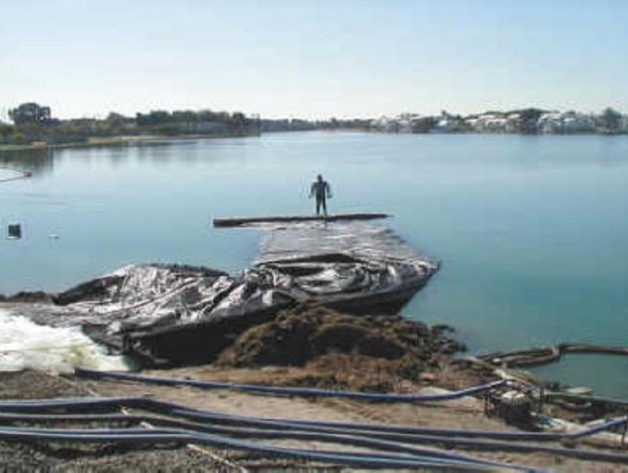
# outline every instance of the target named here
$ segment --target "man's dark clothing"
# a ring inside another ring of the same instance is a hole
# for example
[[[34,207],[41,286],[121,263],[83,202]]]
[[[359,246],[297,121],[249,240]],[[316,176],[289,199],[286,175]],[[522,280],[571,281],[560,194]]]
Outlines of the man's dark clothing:
[[[331,190],[330,186],[325,180],[319,179],[312,184],[311,189],[311,193],[310,195],[316,197],[316,214],[319,215],[322,206],[324,215],[327,215],[326,200],[327,197],[331,196]]]

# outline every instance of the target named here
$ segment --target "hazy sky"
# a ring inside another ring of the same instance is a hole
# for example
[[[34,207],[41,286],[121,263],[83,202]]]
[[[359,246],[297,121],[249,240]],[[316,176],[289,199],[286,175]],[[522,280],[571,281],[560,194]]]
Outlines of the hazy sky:
[[[2,1],[0,12],[0,110],[31,99],[52,106],[54,116],[98,116],[114,110],[129,114],[152,109],[211,109],[257,113],[269,117],[321,117],[374,116],[410,111],[434,114],[442,109],[462,113],[529,106],[594,111],[610,105],[628,113],[628,0],[221,0],[98,0]]]

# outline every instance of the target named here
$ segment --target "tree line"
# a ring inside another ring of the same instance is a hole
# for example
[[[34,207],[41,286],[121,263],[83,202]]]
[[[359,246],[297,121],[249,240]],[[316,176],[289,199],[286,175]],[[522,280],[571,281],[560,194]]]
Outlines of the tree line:
[[[34,102],[24,103],[9,111],[9,117],[13,123],[0,123],[0,144],[19,145],[38,144],[48,144],[48,145],[86,142],[91,138],[100,138],[130,136],[149,136],[154,135],[165,136],[192,135],[241,136],[259,133],[259,119],[247,117],[242,113],[238,112],[233,113],[204,110],[195,111],[189,110],[174,111],[156,110],[145,113],[138,113],[132,117],[113,112],[103,119],[91,118],[59,119],[52,116],[51,108]]]

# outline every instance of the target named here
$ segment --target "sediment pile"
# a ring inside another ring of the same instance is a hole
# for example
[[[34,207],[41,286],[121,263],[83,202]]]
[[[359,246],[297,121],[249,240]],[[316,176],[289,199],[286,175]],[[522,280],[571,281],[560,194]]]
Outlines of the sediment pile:
[[[445,335],[449,330],[442,326],[431,328],[422,323],[405,319],[399,316],[356,316],[320,307],[283,311],[273,320],[246,330],[218,356],[215,366],[223,368],[255,368],[273,366],[291,367],[290,375],[277,376],[271,381],[282,384],[313,386],[337,389],[348,389],[385,392],[395,390],[403,380],[430,384],[440,379],[443,372],[447,378],[452,374],[448,355],[465,350],[465,346]],[[473,382],[483,377],[468,372]],[[447,384],[450,379],[441,379]]]
[[[404,357],[419,360],[424,363],[434,362],[441,355],[464,350],[464,346],[454,340],[444,336],[440,329],[433,330],[423,323],[407,320],[400,316],[356,316],[320,307],[282,312],[272,321],[250,328],[239,336],[232,345],[223,352],[218,360],[218,364],[240,367],[246,367],[270,365],[286,365],[301,366],[319,357],[333,353],[351,354],[391,360],[398,360]]]

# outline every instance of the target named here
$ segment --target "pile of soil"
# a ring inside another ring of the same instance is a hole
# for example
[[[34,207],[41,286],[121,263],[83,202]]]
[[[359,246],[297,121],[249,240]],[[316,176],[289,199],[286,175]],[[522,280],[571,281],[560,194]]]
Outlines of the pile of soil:
[[[407,320],[400,316],[358,316],[342,313],[322,307],[283,311],[273,320],[251,328],[240,334],[233,344],[222,352],[215,365],[228,367],[293,366],[307,366],[332,374],[354,370],[349,367],[360,367],[361,374],[383,370],[394,376],[414,381],[418,380],[423,373],[438,371],[447,355],[464,350],[465,346],[446,336],[451,329],[443,326],[430,327],[420,322]],[[338,369],[340,365],[345,365],[344,369]],[[365,367],[374,368],[368,371]]]

